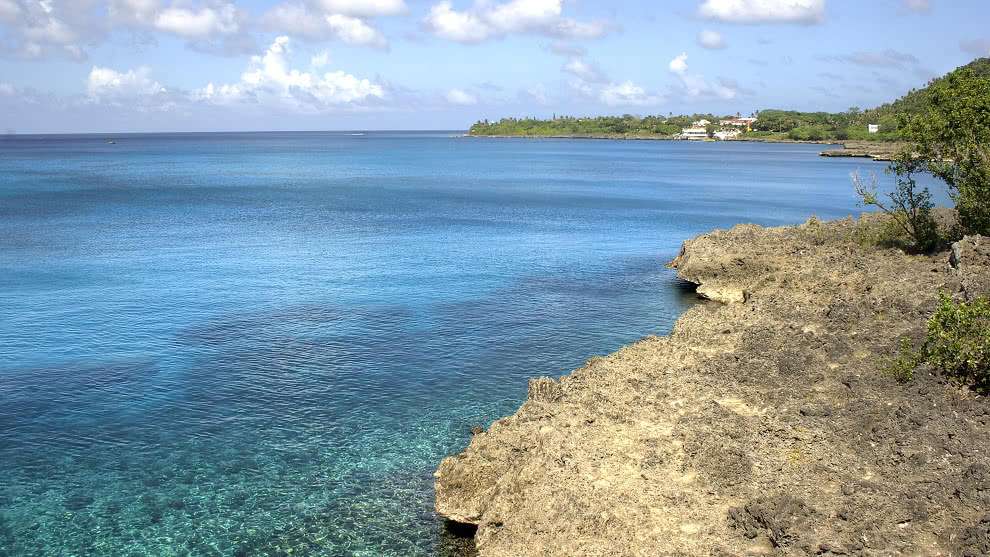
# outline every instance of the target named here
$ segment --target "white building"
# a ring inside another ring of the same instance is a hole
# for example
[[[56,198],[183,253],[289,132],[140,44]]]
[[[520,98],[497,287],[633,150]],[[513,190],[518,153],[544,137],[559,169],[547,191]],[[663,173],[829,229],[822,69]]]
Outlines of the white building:
[[[742,132],[738,129],[725,129],[714,132],[714,138],[721,140],[729,140],[738,138]]]
[[[705,127],[693,126],[695,127],[683,128],[679,137],[682,139],[695,140],[701,140],[708,139],[707,131]]]
[[[695,127],[703,127],[708,126],[711,122],[706,119],[703,119],[693,122],[692,126]]]
[[[868,133],[873,134],[875,134],[879,132],[879,125],[877,124],[868,124]]]

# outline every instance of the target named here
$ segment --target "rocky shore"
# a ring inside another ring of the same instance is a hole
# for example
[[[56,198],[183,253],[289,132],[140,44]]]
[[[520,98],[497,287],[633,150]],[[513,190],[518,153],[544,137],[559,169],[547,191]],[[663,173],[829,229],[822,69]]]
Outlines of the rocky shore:
[[[990,402],[921,368],[910,382],[900,383],[885,372],[886,358],[894,354],[902,337],[919,339],[941,289],[963,299],[990,294],[990,238],[968,237],[946,252],[926,257],[862,245],[872,220],[851,220],[777,228],[742,225],[689,240],[671,266],[709,300],[685,312],[668,337],[648,337],[559,378],[531,379],[528,398],[514,415],[498,420],[486,431],[478,431],[464,452],[443,460],[436,473],[436,511],[460,527],[473,528],[478,553],[483,556],[567,555],[923,555],[970,556],[990,554]]]
[[[842,144],[841,148],[822,151],[819,156],[828,157],[846,157],[869,158],[878,161],[891,161],[896,154],[907,145],[901,142],[865,141],[847,141]]]

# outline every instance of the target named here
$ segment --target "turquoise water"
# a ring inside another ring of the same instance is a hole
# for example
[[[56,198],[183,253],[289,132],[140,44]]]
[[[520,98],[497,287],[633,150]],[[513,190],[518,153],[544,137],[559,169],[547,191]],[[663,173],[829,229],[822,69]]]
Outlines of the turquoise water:
[[[858,213],[847,174],[854,169],[881,169],[875,162],[816,157],[819,146],[669,142],[467,139],[448,132],[122,135],[113,146],[96,136],[6,137],[0,145],[0,555],[256,555],[428,555],[444,552],[451,541],[432,511],[432,472],[441,458],[467,444],[470,427],[512,412],[525,396],[526,377],[564,374],[588,359],[649,334],[666,332],[692,299],[663,265],[689,236],[742,221],[779,224]]]

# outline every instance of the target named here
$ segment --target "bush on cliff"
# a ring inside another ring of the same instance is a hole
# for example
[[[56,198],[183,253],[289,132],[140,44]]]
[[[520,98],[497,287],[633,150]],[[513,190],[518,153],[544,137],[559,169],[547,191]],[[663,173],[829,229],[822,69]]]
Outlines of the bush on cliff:
[[[913,251],[924,252],[932,251],[941,244],[937,224],[933,214],[934,205],[928,188],[919,189],[913,175],[922,170],[923,162],[906,154],[900,154],[887,170],[897,175],[897,187],[886,195],[890,202],[882,201],[877,186],[877,178],[874,174],[868,182],[860,177],[858,173],[853,173],[852,178],[856,192],[860,197],[864,205],[877,207],[889,217],[887,223],[892,229],[882,234],[879,243],[884,244],[895,244],[894,238],[902,234],[907,240],[907,247]]]
[[[979,298],[969,302],[955,302],[943,292],[936,310],[928,321],[926,341],[922,351],[927,362],[947,375],[957,379],[984,394],[990,394],[990,298]]]
[[[915,370],[922,364],[926,364],[948,377],[970,387],[978,393],[990,396],[990,298],[980,298],[967,302],[955,302],[946,293],[941,293],[937,308],[927,322],[925,339],[919,351],[914,349],[910,340],[906,338],[901,339],[898,355],[887,362],[886,372],[899,382],[906,383],[913,379]]]

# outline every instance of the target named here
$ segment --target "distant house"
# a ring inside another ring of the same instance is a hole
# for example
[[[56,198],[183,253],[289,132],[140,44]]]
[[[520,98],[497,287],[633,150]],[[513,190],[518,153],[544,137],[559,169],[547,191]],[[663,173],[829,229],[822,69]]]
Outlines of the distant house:
[[[751,126],[756,120],[756,118],[748,117],[738,117],[736,118],[726,119],[719,122],[721,126],[729,126],[739,128],[743,128],[747,131],[751,131]]]
[[[742,134],[741,130],[737,129],[724,129],[715,132],[714,135],[715,138],[721,140],[730,140],[738,138]]]
[[[683,128],[679,138],[689,140],[703,140],[708,139],[707,129],[705,127],[697,126],[687,128]]]
[[[708,126],[711,122],[706,119],[703,119],[693,122],[692,126],[695,127],[704,127]]]
[[[876,124],[868,124],[868,133],[873,134],[875,134],[879,132],[880,125]]]

